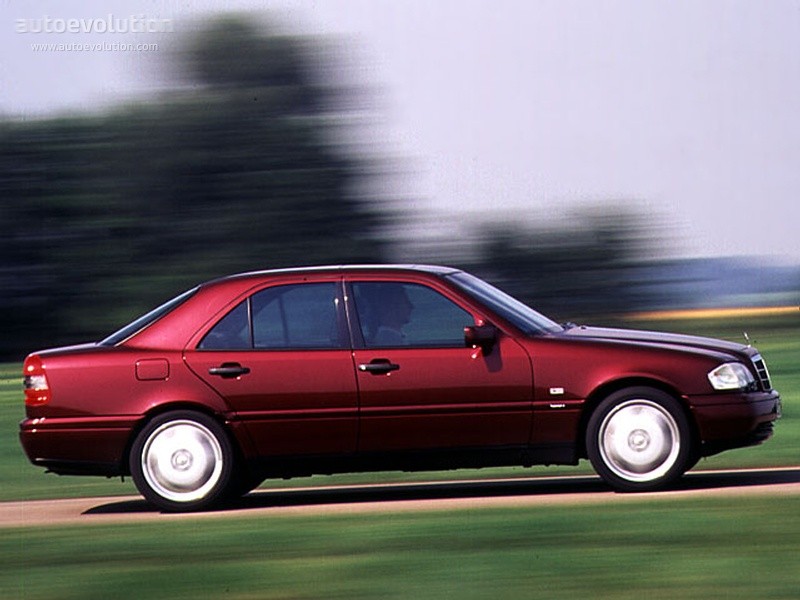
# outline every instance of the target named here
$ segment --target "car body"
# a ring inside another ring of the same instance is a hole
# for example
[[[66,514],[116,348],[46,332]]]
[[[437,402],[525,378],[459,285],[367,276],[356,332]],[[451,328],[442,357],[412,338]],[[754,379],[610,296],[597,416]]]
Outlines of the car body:
[[[370,470],[419,470],[502,465],[573,464],[588,456],[598,473],[618,491],[658,490],[676,480],[701,457],[769,439],[781,407],[762,357],[749,345],[675,334],[559,325],[476,277],[459,270],[433,266],[367,265],[287,269],[238,274],[199,285],[97,343],[34,352],[24,362],[27,418],[20,424],[20,440],[31,462],[60,474],[131,475],[143,496],[164,510],[202,509],[256,487],[265,478]]]

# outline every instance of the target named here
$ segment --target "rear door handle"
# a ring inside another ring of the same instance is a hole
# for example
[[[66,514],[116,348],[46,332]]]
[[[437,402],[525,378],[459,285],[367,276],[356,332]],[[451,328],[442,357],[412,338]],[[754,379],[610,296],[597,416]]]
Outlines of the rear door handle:
[[[363,363],[358,365],[358,369],[363,372],[368,372],[375,375],[385,374],[390,372],[400,370],[400,365],[391,362],[387,359],[375,359],[368,363]]]
[[[250,368],[241,366],[239,363],[230,363],[226,362],[219,366],[209,368],[208,372],[211,375],[219,376],[226,379],[231,378],[235,378],[250,373]]]

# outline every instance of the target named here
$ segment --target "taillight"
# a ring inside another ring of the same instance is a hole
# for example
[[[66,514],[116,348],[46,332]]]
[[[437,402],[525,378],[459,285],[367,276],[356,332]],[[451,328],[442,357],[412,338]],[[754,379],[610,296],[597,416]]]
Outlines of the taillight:
[[[39,406],[47,403],[51,400],[51,395],[43,363],[39,356],[35,355],[30,355],[25,361],[23,368],[25,396],[25,404],[29,406]]]

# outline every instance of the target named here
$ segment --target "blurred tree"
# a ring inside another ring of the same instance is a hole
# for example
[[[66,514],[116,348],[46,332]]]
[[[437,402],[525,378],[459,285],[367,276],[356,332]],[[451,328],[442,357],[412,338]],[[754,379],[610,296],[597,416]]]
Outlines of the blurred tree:
[[[240,17],[225,17],[210,23],[186,40],[175,62],[187,83],[165,94],[158,101],[94,116],[0,125],[0,251],[0,280],[5,284],[0,292],[0,357],[16,359],[38,346],[97,339],[138,314],[201,280],[235,271],[305,264],[385,260],[386,244],[381,241],[381,216],[356,190],[371,169],[348,151],[340,124],[354,117],[331,73],[340,67],[316,40],[283,36],[265,31]]]
[[[553,318],[564,320],[595,319],[622,314],[644,306],[646,292],[639,284],[638,273],[645,244],[645,228],[640,217],[622,208],[589,209],[574,216],[568,227],[535,227],[514,223],[489,223],[481,225],[475,238],[480,240],[478,259],[466,267],[492,280],[506,291]]]
[[[185,70],[191,80],[218,88],[242,88],[252,90],[260,89],[289,92],[296,100],[313,87],[314,79],[309,71],[310,64],[303,55],[301,38],[266,33],[253,24],[237,16],[222,16],[207,24],[202,33],[189,41],[181,52],[186,61]],[[299,108],[298,103],[288,103],[284,101],[278,103],[283,110],[290,111]],[[312,52],[318,52],[322,49],[312,40]]]

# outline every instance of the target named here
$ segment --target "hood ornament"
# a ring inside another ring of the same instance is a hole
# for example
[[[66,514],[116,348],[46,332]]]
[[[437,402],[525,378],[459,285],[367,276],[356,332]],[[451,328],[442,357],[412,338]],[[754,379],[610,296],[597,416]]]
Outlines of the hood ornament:
[[[747,346],[750,347],[752,346],[752,343],[750,338],[747,332],[745,331],[743,331],[743,335],[747,343]]]

